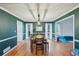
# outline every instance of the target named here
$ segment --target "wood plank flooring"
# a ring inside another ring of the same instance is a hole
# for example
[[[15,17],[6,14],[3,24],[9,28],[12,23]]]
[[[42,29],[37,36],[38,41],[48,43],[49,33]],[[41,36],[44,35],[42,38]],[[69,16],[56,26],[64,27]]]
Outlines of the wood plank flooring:
[[[53,40],[48,40],[49,42],[49,51],[44,53],[43,55],[41,53],[42,51],[41,50],[37,52],[39,53],[36,55],[34,50],[32,54],[31,52],[30,45],[30,41],[28,40],[24,40],[23,42],[19,42],[17,45],[17,47],[7,54],[6,55],[6,56],[70,56],[71,55],[72,47],[72,43],[69,43],[57,42]]]

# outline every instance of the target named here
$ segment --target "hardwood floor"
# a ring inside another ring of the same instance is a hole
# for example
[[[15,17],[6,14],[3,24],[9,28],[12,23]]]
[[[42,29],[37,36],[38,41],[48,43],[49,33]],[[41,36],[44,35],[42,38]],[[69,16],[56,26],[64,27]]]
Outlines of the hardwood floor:
[[[43,51],[40,50],[38,51],[37,56],[69,56],[71,55],[72,47],[72,43],[69,43],[57,42],[53,40],[49,40],[49,51],[44,53],[43,55],[40,53]],[[24,40],[23,42],[19,42],[17,45],[17,47],[7,54],[5,55],[8,56],[36,56],[35,52],[34,50],[32,54],[30,50],[30,41],[28,40]]]

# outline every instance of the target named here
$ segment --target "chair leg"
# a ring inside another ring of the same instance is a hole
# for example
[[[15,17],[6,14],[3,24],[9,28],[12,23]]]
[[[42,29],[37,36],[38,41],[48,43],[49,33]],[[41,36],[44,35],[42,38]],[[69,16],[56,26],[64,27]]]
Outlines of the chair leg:
[[[48,52],[49,50],[49,44],[46,45],[48,45],[47,49],[48,47]]]
[[[47,50],[47,44],[45,44],[44,49],[44,53],[46,56]]]
[[[43,48],[42,47],[42,56],[44,52]]]
[[[36,56],[37,54],[37,46],[36,48]]]

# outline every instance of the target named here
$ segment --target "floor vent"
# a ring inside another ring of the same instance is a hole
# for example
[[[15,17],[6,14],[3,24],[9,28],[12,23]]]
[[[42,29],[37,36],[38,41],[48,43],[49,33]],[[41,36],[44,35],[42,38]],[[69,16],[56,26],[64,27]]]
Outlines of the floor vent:
[[[10,46],[9,46],[3,50],[3,53],[5,53],[10,50]]]

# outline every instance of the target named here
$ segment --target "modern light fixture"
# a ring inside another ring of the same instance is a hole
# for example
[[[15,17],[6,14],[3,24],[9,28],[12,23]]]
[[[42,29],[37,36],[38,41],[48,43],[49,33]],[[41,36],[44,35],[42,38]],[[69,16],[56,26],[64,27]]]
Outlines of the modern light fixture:
[[[40,17],[39,8],[39,4],[37,4],[37,10],[38,16],[37,14],[38,19],[37,24],[40,25],[41,25],[40,21]]]
[[[38,22],[37,20],[38,25],[41,25],[40,20],[40,14],[38,14]]]

